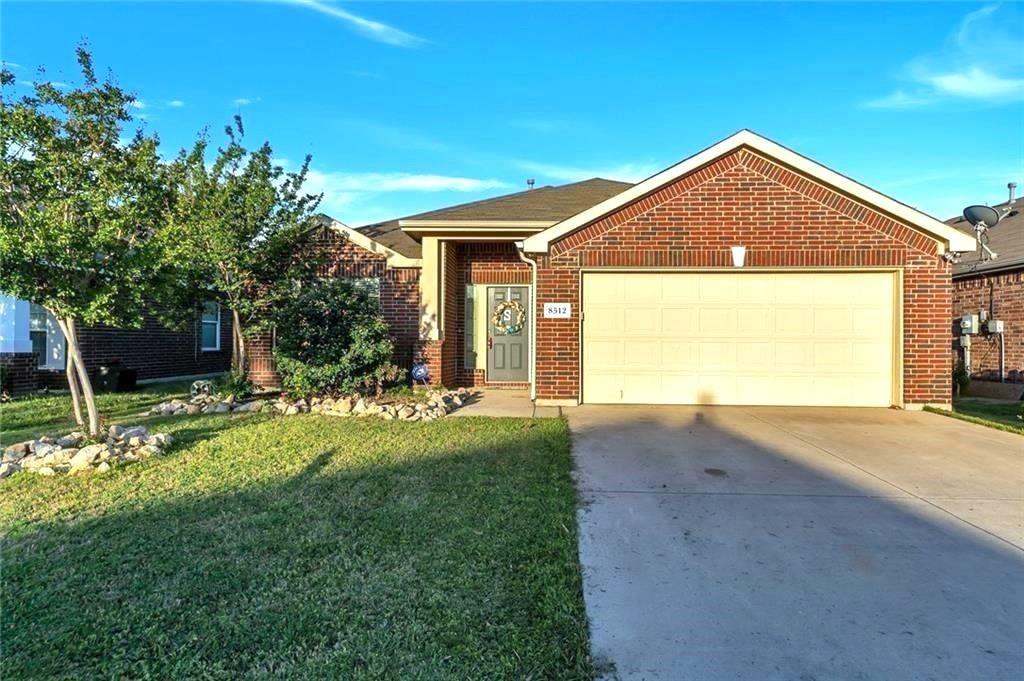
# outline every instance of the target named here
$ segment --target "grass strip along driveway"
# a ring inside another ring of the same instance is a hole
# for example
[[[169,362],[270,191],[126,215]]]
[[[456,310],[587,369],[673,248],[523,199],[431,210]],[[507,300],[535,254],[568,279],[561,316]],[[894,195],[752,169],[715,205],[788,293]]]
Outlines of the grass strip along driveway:
[[[1013,432],[1024,435],[1024,423],[1019,416],[1022,412],[1022,407],[1020,402],[990,400],[975,398],[959,398],[954,400],[953,411],[944,410],[928,407],[927,410],[936,413],[1009,432]]]
[[[570,479],[569,434],[563,421],[463,418],[424,424],[300,416],[237,415],[149,419],[150,429],[173,433],[177,441],[165,455],[103,474],[44,478],[22,473],[0,482],[0,529],[3,533],[1,677],[184,677],[485,678],[588,678],[587,633],[576,550],[575,493]]]

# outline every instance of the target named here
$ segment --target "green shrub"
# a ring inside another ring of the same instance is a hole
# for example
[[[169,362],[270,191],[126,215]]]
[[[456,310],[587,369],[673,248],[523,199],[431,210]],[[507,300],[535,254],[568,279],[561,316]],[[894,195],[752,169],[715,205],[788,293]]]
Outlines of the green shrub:
[[[232,370],[216,380],[216,388],[219,393],[225,395],[233,395],[237,398],[244,399],[251,397],[254,391],[254,385],[249,379],[246,373],[236,370]]]
[[[303,286],[301,290],[278,309],[275,318],[277,337],[275,356],[283,387],[291,394],[299,397],[346,394],[356,392],[378,392],[402,379],[403,371],[391,363],[393,348],[387,324],[381,315],[378,302],[347,280],[329,280]]]
[[[963,395],[969,385],[971,380],[970,375],[963,360],[958,360],[954,369],[953,378],[957,395]]]

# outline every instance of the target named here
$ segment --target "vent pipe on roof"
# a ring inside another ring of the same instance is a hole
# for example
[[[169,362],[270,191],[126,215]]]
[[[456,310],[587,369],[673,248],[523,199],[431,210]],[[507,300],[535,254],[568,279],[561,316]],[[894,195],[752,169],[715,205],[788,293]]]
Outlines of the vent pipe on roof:
[[[526,182],[528,189],[528,190],[532,190],[534,187],[535,183],[535,179],[533,178],[527,178]]]
[[[1015,199],[1015,191],[1017,186],[1017,182],[1008,182],[1007,186],[1009,193],[1008,203],[1010,204],[1014,203]]]

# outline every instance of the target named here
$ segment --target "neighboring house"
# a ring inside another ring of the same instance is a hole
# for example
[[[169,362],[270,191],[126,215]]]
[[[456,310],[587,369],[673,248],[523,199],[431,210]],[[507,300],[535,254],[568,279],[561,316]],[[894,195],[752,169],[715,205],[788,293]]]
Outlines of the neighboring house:
[[[323,246],[332,248],[334,275],[374,281],[398,348],[396,362],[408,366],[416,355],[427,360],[433,382],[447,385],[528,386],[539,404],[575,405],[581,402],[897,406],[950,403],[948,311],[953,301],[948,253],[974,250],[974,238],[751,132],[742,131],[636,185],[597,179],[492,198],[355,229],[333,221],[323,233]],[[256,380],[273,384],[272,334],[252,342]]]
[[[1024,213],[1012,195],[1006,203],[992,207],[1005,216],[988,233],[988,247],[998,255],[995,259],[982,260],[979,252],[965,257],[953,267],[953,316],[955,323],[964,314],[986,314],[990,319],[1003,321],[1004,370],[1006,381],[1024,382]],[[980,333],[972,338],[970,374],[974,377],[1000,381],[1000,340],[997,334]],[[952,225],[974,236],[972,226],[961,217],[948,221]]]
[[[79,328],[80,345],[86,367],[92,375],[102,367],[113,366],[136,370],[138,379],[142,381],[220,373],[229,369],[231,361],[231,315],[214,302],[205,306],[194,325],[183,331],[171,331],[148,315],[140,329],[124,329],[101,326],[84,326]],[[0,296],[0,365],[4,365],[9,389],[18,394],[44,387],[65,388],[66,345],[64,337],[52,315],[39,305],[7,296]]]

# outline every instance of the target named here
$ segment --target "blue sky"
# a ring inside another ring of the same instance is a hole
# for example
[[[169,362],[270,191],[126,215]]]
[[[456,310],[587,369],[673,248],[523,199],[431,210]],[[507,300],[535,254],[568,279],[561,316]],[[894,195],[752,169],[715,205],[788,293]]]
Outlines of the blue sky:
[[[295,164],[307,152],[313,155],[312,189],[326,193],[323,209],[353,226],[525,188],[528,176],[540,186],[599,176],[636,181],[746,127],[942,219],[957,214],[966,203],[1005,201],[1007,180],[1024,184],[1024,11],[1020,6],[948,3],[872,4],[379,3],[308,0],[252,2],[5,2],[0,5],[0,54],[27,90],[42,65],[49,80],[75,83],[74,46],[86,38],[99,68],[112,70],[120,84],[137,95],[139,123],[158,133],[169,156],[207,126],[216,137],[235,112],[242,113],[252,144],[269,139],[282,162]]]

